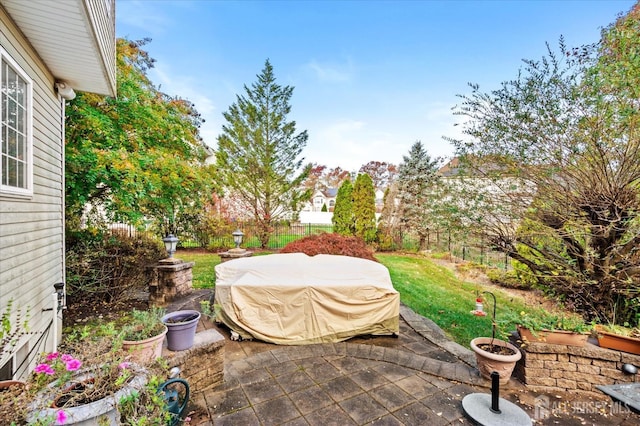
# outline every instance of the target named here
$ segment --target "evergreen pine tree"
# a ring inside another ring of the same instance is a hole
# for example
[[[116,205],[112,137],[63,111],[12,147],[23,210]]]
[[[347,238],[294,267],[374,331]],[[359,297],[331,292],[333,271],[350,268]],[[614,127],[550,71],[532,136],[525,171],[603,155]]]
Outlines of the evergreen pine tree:
[[[301,189],[312,165],[303,166],[303,158],[299,157],[307,142],[308,136],[306,130],[296,134],[296,121],[286,121],[291,108],[289,101],[293,92],[293,86],[282,87],[277,84],[271,63],[267,60],[257,82],[252,84],[250,88],[245,86],[245,96],[238,95],[236,101],[223,115],[226,121],[222,133],[218,138],[218,150],[216,154],[218,172],[229,195],[241,202],[252,215],[257,226],[262,248],[267,246],[274,222],[278,220],[290,217],[300,203],[310,198],[312,191]]]
[[[346,179],[339,188],[332,218],[333,232],[339,234],[349,236],[354,235],[355,229],[355,225],[353,213],[353,186],[350,180]]]
[[[398,183],[402,214],[402,221],[403,225],[418,236],[420,248],[424,250],[431,226],[431,199],[434,195],[433,188],[437,181],[438,159],[432,159],[424,149],[421,141],[416,141],[412,146],[408,156],[403,156],[403,163],[399,166]]]
[[[375,208],[375,192],[372,179],[368,174],[364,173],[357,176],[353,189],[353,211],[355,230],[355,235],[363,239],[366,243],[370,243],[376,241],[376,233],[377,229],[376,225]]]

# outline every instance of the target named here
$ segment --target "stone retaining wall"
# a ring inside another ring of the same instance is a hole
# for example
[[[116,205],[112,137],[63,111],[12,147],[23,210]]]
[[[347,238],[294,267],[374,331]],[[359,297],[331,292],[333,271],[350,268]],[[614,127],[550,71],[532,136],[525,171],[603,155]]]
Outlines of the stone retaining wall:
[[[222,383],[224,378],[223,374],[224,366],[224,349],[225,339],[216,329],[209,329],[196,333],[193,347],[187,350],[181,351],[170,351],[165,347],[162,354],[171,368],[176,366],[181,369],[180,377],[187,380],[189,384],[191,392],[196,393]]]
[[[586,394],[592,397],[602,399],[609,398],[596,388],[597,385],[605,385],[634,382],[635,376],[626,374],[621,371],[622,365],[628,363],[640,366],[640,356],[608,349],[604,349],[588,342],[584,347],[570,346],[531,342],[526,345],[521,345],[523,356],[516,366],[514,376],[524,382],[531,391],[538,392],[569,392]]]

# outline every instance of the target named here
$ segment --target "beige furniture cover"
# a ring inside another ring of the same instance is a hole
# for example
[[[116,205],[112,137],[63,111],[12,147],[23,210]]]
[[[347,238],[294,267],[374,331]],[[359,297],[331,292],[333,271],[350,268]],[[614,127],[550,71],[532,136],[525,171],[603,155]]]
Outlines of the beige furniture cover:
[[[387,335],[399,334],[399,294],[393,287],[387,268],[376,262],[353,257],[330,255],[318,255],[311,257],[301,253],[290,253],[235,259],[216,266],[215,302],[218,306],[220,320],[244,339],[253,338],[278,344],[293,345],[341,341],[362,334]]]

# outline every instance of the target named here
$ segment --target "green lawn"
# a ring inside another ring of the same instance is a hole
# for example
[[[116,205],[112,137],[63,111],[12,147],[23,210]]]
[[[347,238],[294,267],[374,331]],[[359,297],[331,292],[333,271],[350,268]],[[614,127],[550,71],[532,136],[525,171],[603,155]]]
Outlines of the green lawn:
[[[417,313],[434,321],[454,340],[467,348],[474,337],[491,335],[491,316],[481,317],[470,314],[475,308],[476,293],[485,290],[481,285],[458,280],[452,271],[431,261],[427,258],[419,256],[388,254],[377,254],[376,256],[389,270],[394,286],[401,296],[401,301]],[[535,315],[531,308],[526,307],[523,300],[498,290],[492,290],[497,300],[497,319],[499,323],[502,316],[510,311],[518,313],[524,310]],[[486,312],[492,313],[493,302],[489,295],[484,295]],[[515,328],[516,324],[512,322],[501,327],[507,333]]]
[[[198,289],[205,288],[213,288],[215,284],[215,274],[214,267],[222,261],[217,254],[196,251],[180,250],[175,253],[175,257],[183,260],[186,262],[195,262],[193,269],[193,287]]]
[[[446,268],[438,265],[427,258],[419,256],[391,254],[377,254],[376,256],[389,270],[394,287],[400,292],[402,302],[416,312],[434,321],[455,341],[468,348],[470,340],[477,336],[491,336],[491,317],[478,317],[470,313],[475,307],[476,292],[484,290],[481,285],[458,280],[452,272]],[[217,254],[184,250],[176,252],[176,257],[185,261],[195,261],[193,272],[193,288],[212,288],[215,284],[215,273],[214,268],[221,260]],[[519,312],[525,310],[531,314],[536,314],[537,309],[526,307],[523,300],[499,291],[493,291],[498,301],[497,321],[508,312]],[[515,322],[502,327],[506,332],[515,329]],[[492,302],[485,302],[485,311],[492,312]]]

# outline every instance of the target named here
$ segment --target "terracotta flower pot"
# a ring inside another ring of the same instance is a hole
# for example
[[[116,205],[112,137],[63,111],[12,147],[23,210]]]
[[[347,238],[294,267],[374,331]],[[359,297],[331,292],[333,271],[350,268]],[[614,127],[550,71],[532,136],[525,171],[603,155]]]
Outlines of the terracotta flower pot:
[[[123,349],[129,352],[128,359],[132,361],[143,365],[149,363],[162,356],[162,349],[165,336],[167,332],[166,326],[162,333],[147,339],[136,341],[123,341]]]
[[[576,346],[580,347],[585,345],[588,338],[588,334],[574,332],[563,330],[547,330],[545,329],[537,331],[535,336],[528,328],[518,326],[518,331],[522,340],[528,342],[538,342],[552,344]]]
[[[494,371],[499,374],[499,383],[503,385],[507,384],[515,367],[516,363],[522,356],[520,350],[515,346],[510,343],[497,339],[493,339],[489,337],[480,337],[473,339],[470,343],[471,349],[475,352],[478,370],[480,371],[481,376],[489,380],[491,379],[491,373]],[[478,346],[490,344],[507,349],[513,354],[509,355],[496,354],[482,349]]]

